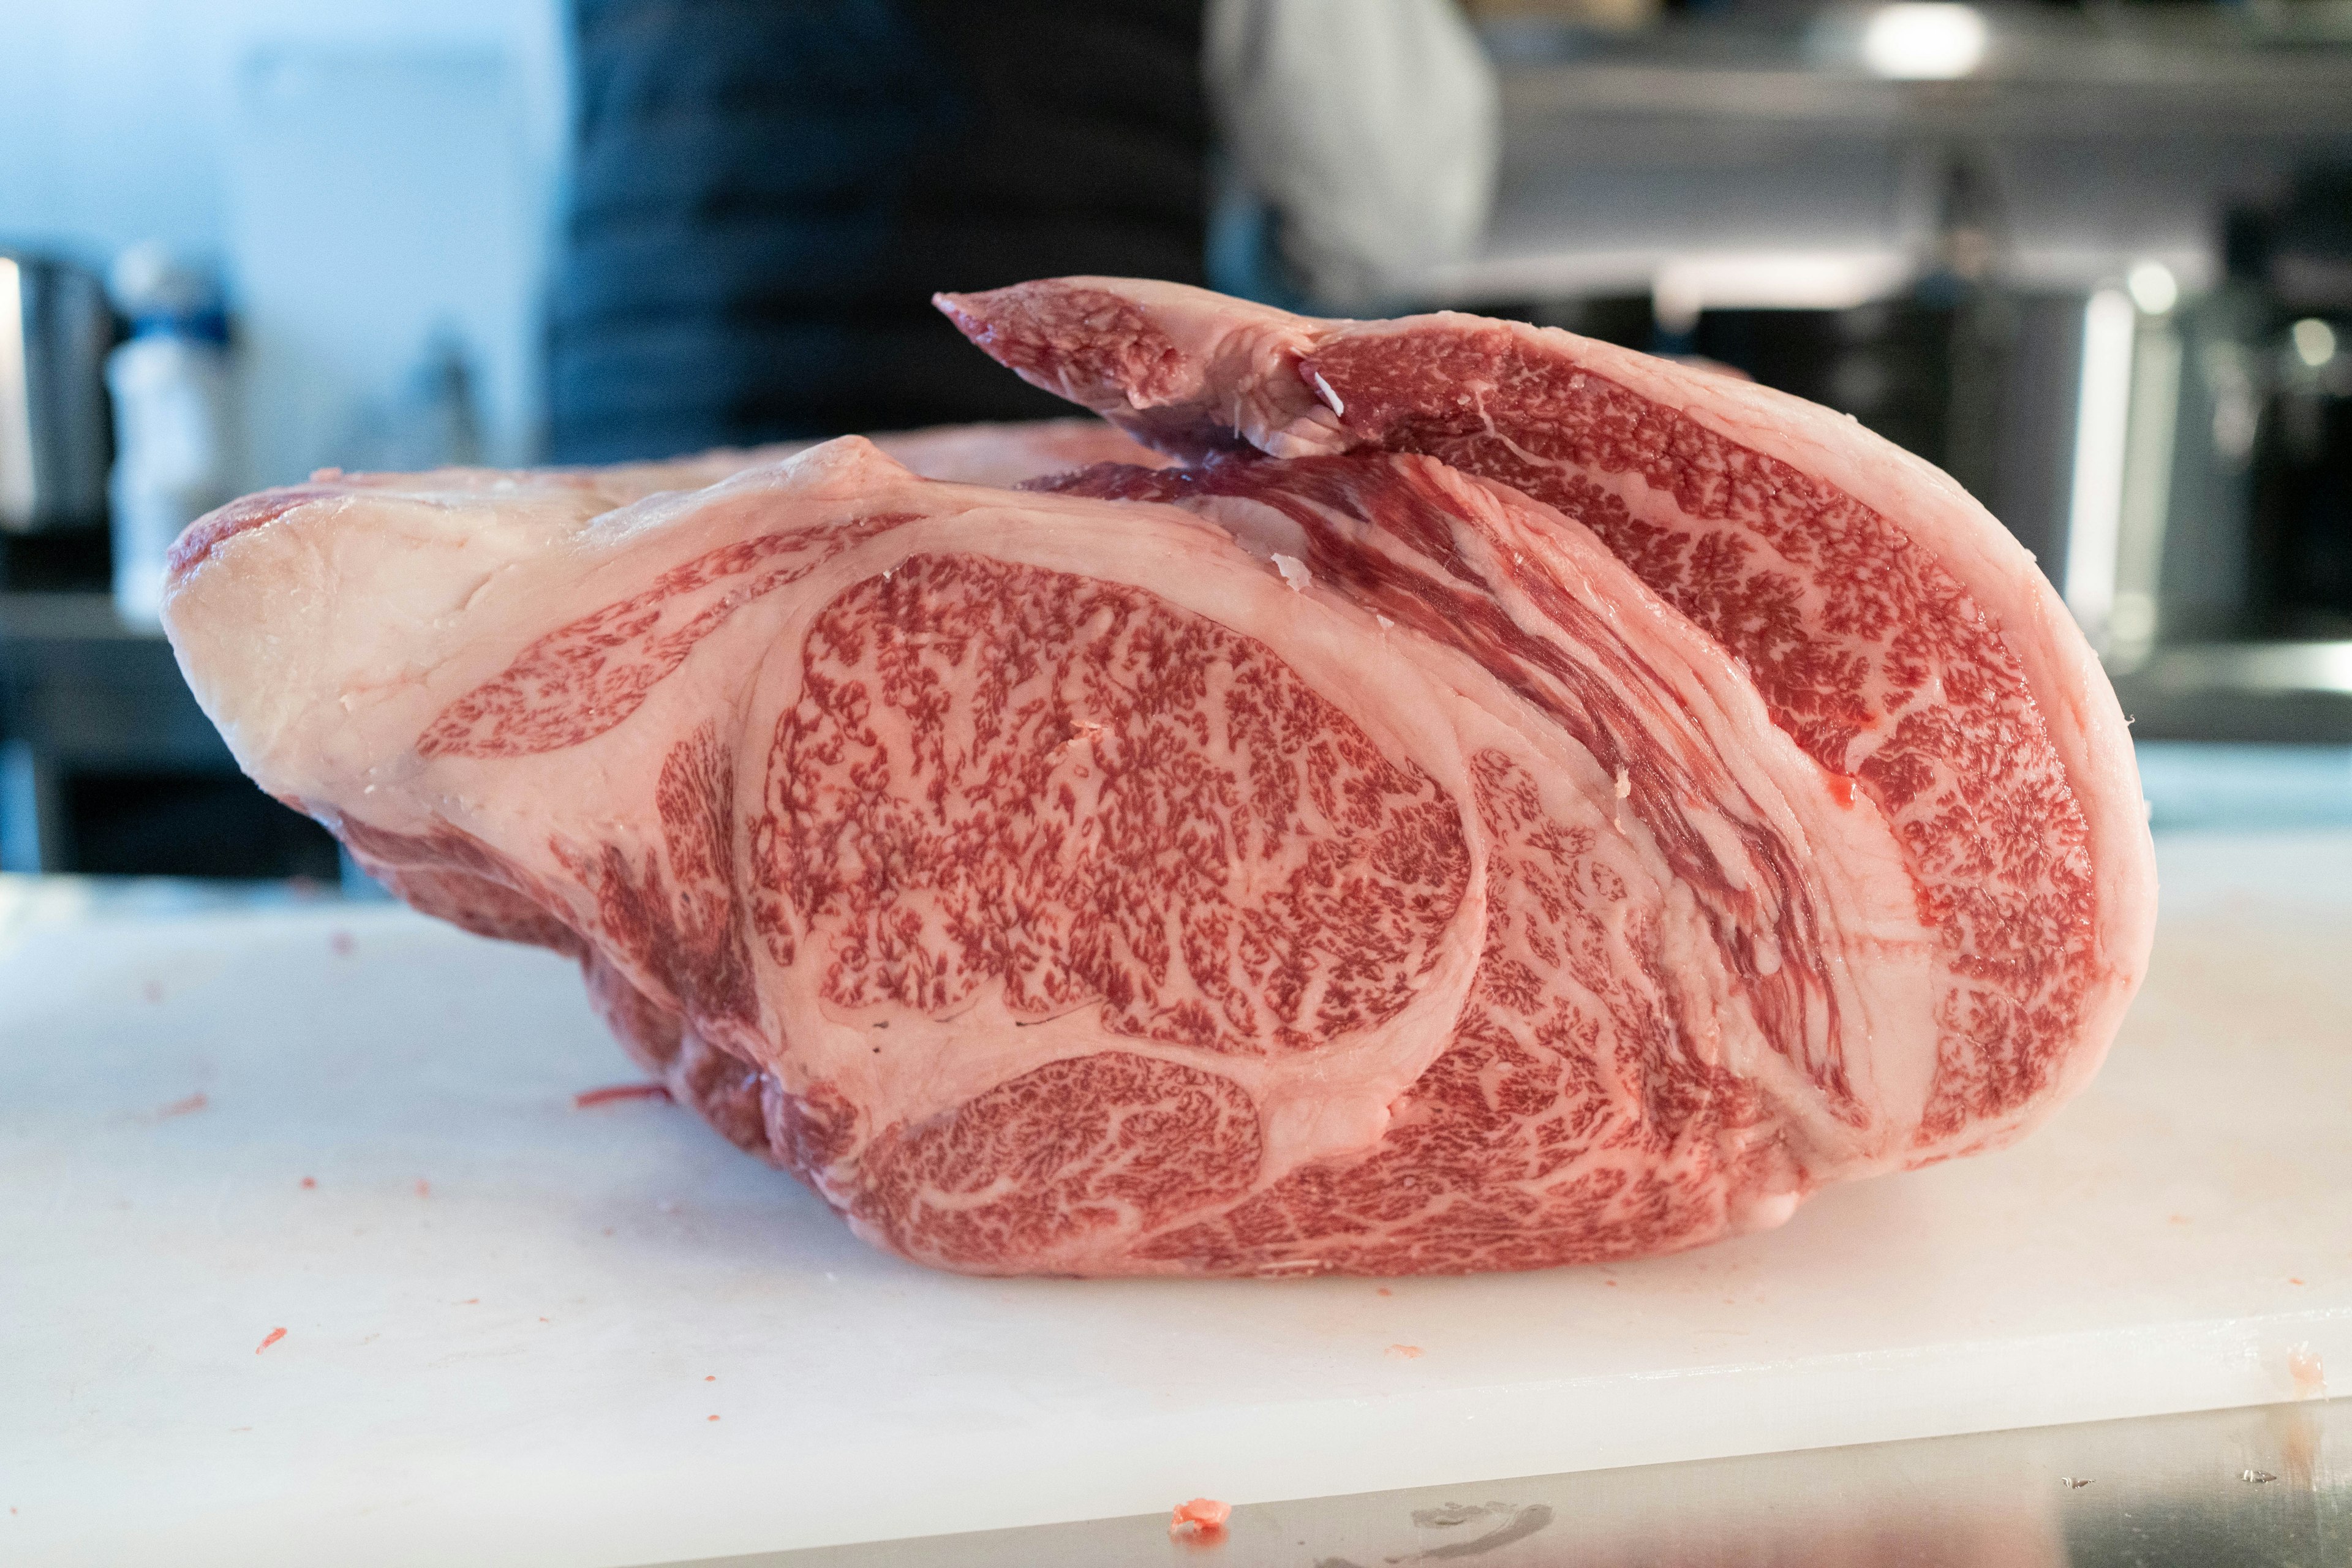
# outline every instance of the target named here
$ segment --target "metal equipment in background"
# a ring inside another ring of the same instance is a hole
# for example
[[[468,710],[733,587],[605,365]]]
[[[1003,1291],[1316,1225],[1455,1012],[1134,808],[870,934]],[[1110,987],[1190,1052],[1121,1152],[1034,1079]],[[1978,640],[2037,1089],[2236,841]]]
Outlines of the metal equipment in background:
[[[115,323],[100,279],[68,260],[32,253],[0,250],[0,531],[16,535],[92,531],[102,526],[106,517],[106,483],[111,453],[109,412],[103,380],[105,356],[115,340]]]
[[[1485,256],[1432,282],[1444,302],[1559,326],[1654,352],[1697,353],[1839,410],[1952,472],[2032,550],[2102,655],[2142,738],[2352,741],[2352,20],[2330,9],[2113,8],[2092,12],[1972,12],[1957,5],[1893,5],[1777,20],[1686,20],[1623,35],[1521,22],[1489,34],[1505,61],[1506,156],[1495,231]],[[1908,20],[1938,24],[1914,39],[1892,37]]]
[[[0,251],[0,871],[186,875],[227,878],[307,876],[331,884],[341,872],[333,841],[320,829],[269,799],[245,779],[185,686],[159,628],[123,622],[109,595],[109,472],[114,453],[105,363],[121,332],[99,277],[68,259]]]
[[[192,876],[233,879],[303,877],[326,885],[348,879],[336,845],[325,830],[264,795],[239,773],[225,743],[191,695],[160,632],[122,623],[104,593],[0,594],[0,871]]]
[[[2352,159],[2308,163],[2264,199],[2234,205],[2215,223],[2220,278],[2192,295],[2143,268],[2083,300],[2074,356],[2076,391],[2064,507],[2054,510],[2053,576],[2100,652],[2141,738],[2340,742],[2352,737]]]

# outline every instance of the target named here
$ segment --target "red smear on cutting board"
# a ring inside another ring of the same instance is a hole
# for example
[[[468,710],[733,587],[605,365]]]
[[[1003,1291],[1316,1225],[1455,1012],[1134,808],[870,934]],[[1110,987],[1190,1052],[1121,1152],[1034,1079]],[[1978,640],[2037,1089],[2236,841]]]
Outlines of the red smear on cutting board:
[[[419,1177],[415,1184],[415,1194],[421,1198],[429,1198],[431,1192],[429,1184],[425,1179]]]
[[[1424,1353],[1421,1347],[1403,1343],[1394,1343],[1386,1347],[1386,1353],[1403,1359],[1417,1359]]]
[[[160,1121],[203,1110],[209,1106],[208,1095],[200,1090],[162,1107],[154,1114],[156,1120]]]
[[[315,1190],[318,1184],[315,1177],[310,1176],[304,1176],[300,1181],[300,1187],[305,1190]]]
[[[283,1327],[276,1327],[270,1331],[257,1348],[255,1353],[258,1355],[286,1337],[288,1331]]]
[[[347,931],[338,930],[331,933],[329,942],[331,949],[337,956],[349,957],[355,952],[356,945],[355,939]]]
[[[575,1093],[572,1100],[575,1109],[585,1109],[610,1103],[640,1100],[668,1102],[673,1099],[669,1090],[664,1084],[648,1082],[607,1086]]]

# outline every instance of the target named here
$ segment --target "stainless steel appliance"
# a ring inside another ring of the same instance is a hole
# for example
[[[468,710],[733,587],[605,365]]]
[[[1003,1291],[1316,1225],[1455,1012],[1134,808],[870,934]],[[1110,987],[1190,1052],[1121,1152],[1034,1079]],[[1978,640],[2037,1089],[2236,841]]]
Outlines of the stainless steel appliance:
[[[2235,209],[2226,226],[2224,277],[2213,289],[2171,314],[2147,314],[2114,344],[2118,389],[2128,368],[2116,513],[2106,561],[2078,547],[2070,556],[2108,581],[2105,623],[2085,615],[2141,735],[2259,740],[2352,740],[2352,158],[2339,149],[2334,161],[2307,164],[2275,199]]]
[[[2340,9],[2145,7],[1981,9],[1986,47],[1952,79],[1880,68],[1816,26],[1686,21],[1616,37],[1560,29],[1499,34],[1506,134],[1496,216],[1486,252],[1429,283],[1440,301],[1720,360],[1848,414],[1950,470],[2032,549],[2099,650],[2141,738],[2352,741],[2352,31]]]
[[[0,530],[17,534],[95,528],[104,523],[111,439],[102,367],[115,336],[114,320],[99,278],[67,260],[28,253],[0,251]]]

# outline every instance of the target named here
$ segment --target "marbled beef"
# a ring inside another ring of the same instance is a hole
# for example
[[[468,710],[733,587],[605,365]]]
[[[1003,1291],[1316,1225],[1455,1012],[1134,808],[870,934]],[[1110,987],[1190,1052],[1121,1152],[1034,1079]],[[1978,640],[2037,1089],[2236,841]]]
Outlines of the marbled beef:
[[[226,508],[183,541],[166,616],[184,668],[246,767],[423,910],[579,957],[598,1005],[631,1052],[737,1143],[800,1174],[868,1239],[919,1261],[982,1273],[1433,1272],[1535,1267],[1667,1250],[1776,1223],[1821,1184],[1966,1152],[2011,1138],[2092,1073],[2144,964],[2154,889],[2131,756],[2111,694],[2029,560],[1948,482],[1847,422],[1785,398],[1569,337],[1454,316],[1360,326],[1308,321],[1169,285],[1071,279],[950,301],[958,321],[1009,365],[1099,410],[1185,466],[1108,461],[1011,489],[925,478],[854,437],[685,492],[624,473],[329,478]],[[1097,455],[1063,447],[1034,463],[998,453],[987,479]]]

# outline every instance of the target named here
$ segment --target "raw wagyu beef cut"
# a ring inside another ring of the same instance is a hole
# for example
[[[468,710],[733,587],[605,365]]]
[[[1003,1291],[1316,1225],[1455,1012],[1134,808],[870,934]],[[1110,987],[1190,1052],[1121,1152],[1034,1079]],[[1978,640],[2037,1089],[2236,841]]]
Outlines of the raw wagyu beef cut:
[[[1405,1273],[1517,1268],[1657,1253],[1776,1224],[1822,1184],[1992,1148],[2026,1130],[2093,1074],[2144,967],[2155,901],[2150,847],[2123,721],[2096,665],[2022,550],[1948,480],[1840,416],[1753,386],[1555,332],[1447,314],[1372,324],[1309,321],[1166,284],[1071,279],[942,301],[984,350],[1159,451],[1150,458],[1108,426],[868,443],[601,472],[335,477],[246,500],[193,528],[177,551],[167,620],[184,670],[245,767],[423,910],[577,957],[595,1004],[635,1058],[739,1145],[800,1175],[871,1242],[923,1263],[982,1273]]]

